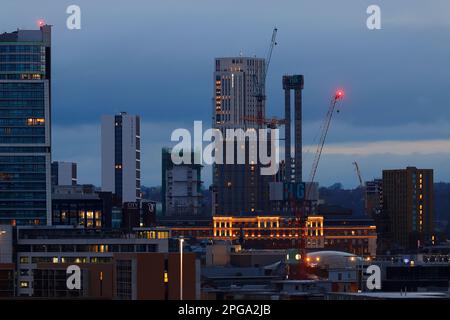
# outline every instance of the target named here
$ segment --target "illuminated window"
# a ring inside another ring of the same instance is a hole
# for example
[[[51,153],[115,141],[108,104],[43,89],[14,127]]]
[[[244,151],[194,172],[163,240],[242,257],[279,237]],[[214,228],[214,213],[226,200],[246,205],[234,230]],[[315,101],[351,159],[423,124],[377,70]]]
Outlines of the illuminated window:
[[[23,264],[29,263],[29,258],[27,257],[20,257],[20,260],[19,258],[20,263],[25,263]]]
[[[169,279],[168,278],[168,272],[166,271],[164,271],[164,283],[168,283]]]
[[[59,261],[58,257],[53,257],[52,262],[56,264],[56,263],[60,262]]]
[[[20,287],[23,288],[28,288],[29,286],[29,282],[27,281],[21,281],[20,283]]]
[[[45,119],[43,118],[28,118],[27,121],[27,125],[30,126],[40,126],[45,124]]]

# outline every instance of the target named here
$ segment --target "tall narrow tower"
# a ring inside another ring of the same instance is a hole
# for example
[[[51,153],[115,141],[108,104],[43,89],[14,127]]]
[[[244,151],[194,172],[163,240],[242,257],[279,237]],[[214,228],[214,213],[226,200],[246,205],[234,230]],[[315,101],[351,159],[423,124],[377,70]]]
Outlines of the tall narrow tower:
[[[287,75],[283,77],[283,89],[285,93],[285,117],[286,121],[285,128],[285,166],[287,183],[288,182],[302,183],[302,91],[304,87],[304,79],[303,75]],[[295,119],[294,126],[294,151],[295,153],[292,161],[291,128],[291,90],[294,90],[294,109],[295,113],[294,115]]]
[[[109,115],[102,116],[102,128],[101,133],[102,147],[102,191],[108,191],[114,193],[123,202],[134,202],[141,199],[140,134],[140,117],[132,115],[123,112],[115,116]]]

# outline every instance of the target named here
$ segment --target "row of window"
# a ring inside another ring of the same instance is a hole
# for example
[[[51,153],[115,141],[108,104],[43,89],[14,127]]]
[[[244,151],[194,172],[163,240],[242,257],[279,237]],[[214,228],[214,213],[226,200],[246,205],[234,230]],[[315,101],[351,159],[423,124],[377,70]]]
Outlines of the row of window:
[[[50,153],[50,149],[47,147],[19,147],[13,146],[15,147],[5,146],[0,146],[0,154],[3,153]]]
[[[21,126],[25,127],[32,126],[45,125],[45,119],[43,118],[0,118],[0,126]]]
[[[11,74],[0,74],[0,80],[40,80],[44,78],[44,77],[41,73],[37,72],[39,73],[29,73],[15,74],[17,73]]]
[[[45,173],[46,165],[44,164],[26,164],[28,163],[17,165],[16,163],[12,162],[13,163],[9,164],[0,163],[0,172],[7,173],[11,172],[20,173],[31,173],[29,172],[35,173],[33,172],[40,173]]]
[[[45,72],[45,64],[40,63],[38,64],[19,63],[15,64],[7,63],[4,64],[0,63],[0,71],[5,72],[14,72],[18,71],[23,72]]]
[[[18,127],[6,127],[4,128],[0,128],[0,137],[5,136],[35,136],[44,136],[45,134],[45,128],[41,127],[41,128]]]
[[[0,163],[40,163],[45,162],[46,158],[45,156],[0,156]]]
[[[47,202],[39,200],[37,201],[0,201],[0,210],[3,208],[20,208],[24,209],[29,208],[45,208]]]
[[[1,172],[0,175],[0,182],[14,182],[21,181],[19,182],[34,181],[46,181],[46,176],[45,172],[37,173],[22,173],[14,172],[16,173],[5,172]]]
[[[0,108],[15,108],[13,109],[20,108],[44,108],[44,101],[43,99],[29,100],[14,99],[10,100],[0,100]]]
[[[44,46],[32,45],[0,45],[0,53],[45,53],[45,48]]]
[[[43,136],[41,137],[0,137],[0,143],[8,144],[15,143],[45,143],[45,137]]]
[[[4,54],[0,54],[0,62],[24,62],[22,63],[31,62],[40,62],[44,63],[45,61],[45,55],[38,54],[34,54],[30,55],[31,54],[26,55],[20,54],[8,55]]]
[[[18,83],[2,83],[0,84],[0,88],[3,90],[41,90],[44,86],[44,84],[40,82],[37,83],[33,82],[29,82],[23,83],[25,82],[22,82]]]
[[[46,206],[41,207],[37,207],[32,210],[25,210],[21,209],[13,210],[8,210],[8,217],[0,220],[1,225],[5,223],[1,220],[6,220],[10,224],[13,219],[15,225],[32,225],[45,224],[46,212]]]
[[[5,199],[25,199],[29,200],[32,199],[41,200],[45,200],[46,198],[46,193],[45,191],[39,192],[7,192],[4,191],[0,192],[0,200]]]
[[[20,109],[0,109],[0,117],[16,117],[20,116],[23,117],[43,117],[45,116],[43,108],[39,108],[29,109],[22,108]]]
[[[5,191],[9,191],[30,190],[45,190],[46,188],[46,183],[44,182],[8,182],[0,181],[0,192]]]
[[[18,245],[18,252],[91,252],[96,253],[119,252],[157,252],[158,246],[157,244],[44,244],[40,245]],[[23,256],[18,260],[22,263],[29,263],[30,260],[28,256]],[[37,258],[52,259],[51,257],[32,257]],[[36,263],[32,259],[32,263]]]
[[[0,99],[43,99],[44,97],[44,92],[43,90],[29,91],[30,90],[24,91],[26,90],[22,91],[17,90],[11,91],[2,90],[1,92],[0,90]]]

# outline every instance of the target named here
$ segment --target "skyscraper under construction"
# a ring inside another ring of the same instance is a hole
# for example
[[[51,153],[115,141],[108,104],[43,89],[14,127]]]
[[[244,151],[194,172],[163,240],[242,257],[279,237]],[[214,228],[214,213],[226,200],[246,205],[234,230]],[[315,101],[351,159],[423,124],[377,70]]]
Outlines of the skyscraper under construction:
[[[261,99],[256,93],[256,89],[264,81],[265,71],[265,59],[248,57],[231,57],[229,58],[219,58],[215,59],[213,103],[213,127],[221,131],[222,135],[225,137],[227,129],[259,129],[264,127],[262,120],[265,116],[265,99]],[[269,201],[268,176],[260,175],[260,162],[252,163],[249,159],[249,152],[258,152],[258,150],[249,150],[248,145],[240,146],[236,142],[234,156],[238,147],[245,147],[246,159],[245,164],[237,164],[237,160],[232,164],[215,164],[213,168],[213,215],[235,215],[243,213],[256,214],[261,214],[269,208]],[[264,87],[260,94],[264,94]]]

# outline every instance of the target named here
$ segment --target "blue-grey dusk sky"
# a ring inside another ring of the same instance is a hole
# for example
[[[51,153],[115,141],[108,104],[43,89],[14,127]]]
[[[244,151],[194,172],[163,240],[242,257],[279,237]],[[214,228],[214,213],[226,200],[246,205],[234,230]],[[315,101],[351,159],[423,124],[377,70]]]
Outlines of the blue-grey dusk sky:
[[[310,150],[327,108],[330,95],[337,87],[345,88],[347,96],[340,113],[334,118],[318,174],[318,181],[324,186],[339,181],[352,188],[358,182],[351,162],[358,161],[365,180],[380,176],[383,168],[413,166],[435,168],[435,181],[450,181],[450,0],[421,1],[353,0],[291,0],[131,0],[127,1],[87,0],[1,0],[0,32],[36,28],[36,19],[43,18],[53,26],[53,159],[78,162],[79,183],[100,184],[100,115],[122,111],[142,115],[142,176],[144,185],[160,185],[160,147],[171,145],[170,134],[174,128],[191,127],[194,120],[201,120],[210,125],[211,111],[213,59],[218,56],[245,55],[265,56],[273,27],[278,26],[278,45],[275,49],[267,81],[268,115],[283,116],[282,74],[305,74],[304,107],[304,151]],[[381,7],[382,30],[369,31],[366,26],[366,7],[374,3]],[[82,30],[66,29],[66,8],[72,4],[80,5],[82,12]],[[304,176],[310,171],[312,155],[305,154]],[[207,185],[210,180],[210,170],[203,170]]]

